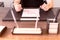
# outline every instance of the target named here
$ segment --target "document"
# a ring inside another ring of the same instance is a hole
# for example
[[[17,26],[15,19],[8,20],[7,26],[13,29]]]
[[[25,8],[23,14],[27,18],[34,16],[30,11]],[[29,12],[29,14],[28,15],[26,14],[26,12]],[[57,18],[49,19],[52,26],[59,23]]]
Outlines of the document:
[[[21,20],[37,20],[37,17],[40,17],[39,11],[38,7],[37,9],[24,9],[22,14],[22,18],[19,19]],[[35,18],[34,19],[34,17],[35,17]],[[38,20],[39,20],[39,19],[38,18]]]
[[[22,15],[22,17],[40,17],[39,11],[38,7],[37,9],[24,9]]]

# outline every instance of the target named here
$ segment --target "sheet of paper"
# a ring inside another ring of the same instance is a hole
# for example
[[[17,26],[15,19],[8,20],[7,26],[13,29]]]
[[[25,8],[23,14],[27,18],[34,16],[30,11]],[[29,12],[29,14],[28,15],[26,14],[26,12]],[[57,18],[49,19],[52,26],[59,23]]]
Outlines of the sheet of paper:
[[[22,17],[38,17],[36,16],[40,17],[39,10],[40,9],[24,9],[22,15]]]

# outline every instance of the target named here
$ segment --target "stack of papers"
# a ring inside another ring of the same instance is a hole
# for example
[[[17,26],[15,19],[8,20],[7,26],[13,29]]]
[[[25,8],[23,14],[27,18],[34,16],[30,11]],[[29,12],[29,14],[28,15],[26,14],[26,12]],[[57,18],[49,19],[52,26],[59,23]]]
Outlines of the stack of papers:
[[[21,20],[37,20],[37,17],[41,17],[40,16],[38,7],[37,9],[24,9],[22,14],[22,18],[19,19]],[[39,19],[38,18],[38,20],[39,20]]]

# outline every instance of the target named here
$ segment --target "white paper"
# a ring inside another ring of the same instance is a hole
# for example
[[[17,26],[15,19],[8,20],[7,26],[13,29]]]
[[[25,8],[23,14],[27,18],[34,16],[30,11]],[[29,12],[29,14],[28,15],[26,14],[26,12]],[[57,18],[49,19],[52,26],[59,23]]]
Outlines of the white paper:
[[[24,9],[22,15],[22,17],[38,17],[36,16],[40,17],[39,10],[40,9]]]

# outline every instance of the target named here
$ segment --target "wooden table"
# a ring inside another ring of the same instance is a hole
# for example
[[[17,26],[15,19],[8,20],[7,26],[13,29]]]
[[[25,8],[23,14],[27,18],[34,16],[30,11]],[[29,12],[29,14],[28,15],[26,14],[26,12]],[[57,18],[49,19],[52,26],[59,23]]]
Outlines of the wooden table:
[[[5,10],[2,10],[3,8],[0,10],[0,25],[4,25],[4,26],[7,26],[8,29],[7,30],[0,38],[0,40],[60,40],[60,31],[58,35],[49,35],[49,34],[46,34],[47,22],[46,21],[40,21],[40,22],[38,22],[38,27],[40,27],[45,30],[43,30],[44,34],[43,35],[12,35],[12,33],[11,32],[14,26],[15,26],[15,23],[13,21],[2,21],[2,19],[6,16],[7,13],[8,13],[9,8],[5,8]],[[22,26],[22,27],[34,27],[34,24],[35,22],[20,22],[18,21],[18,24],[21,27]],[[59,30],[60,30],[60,27],[59,27]],[[7,10],[7,11],[6,11]],[[59,25],[60,26],[60,25]]]

